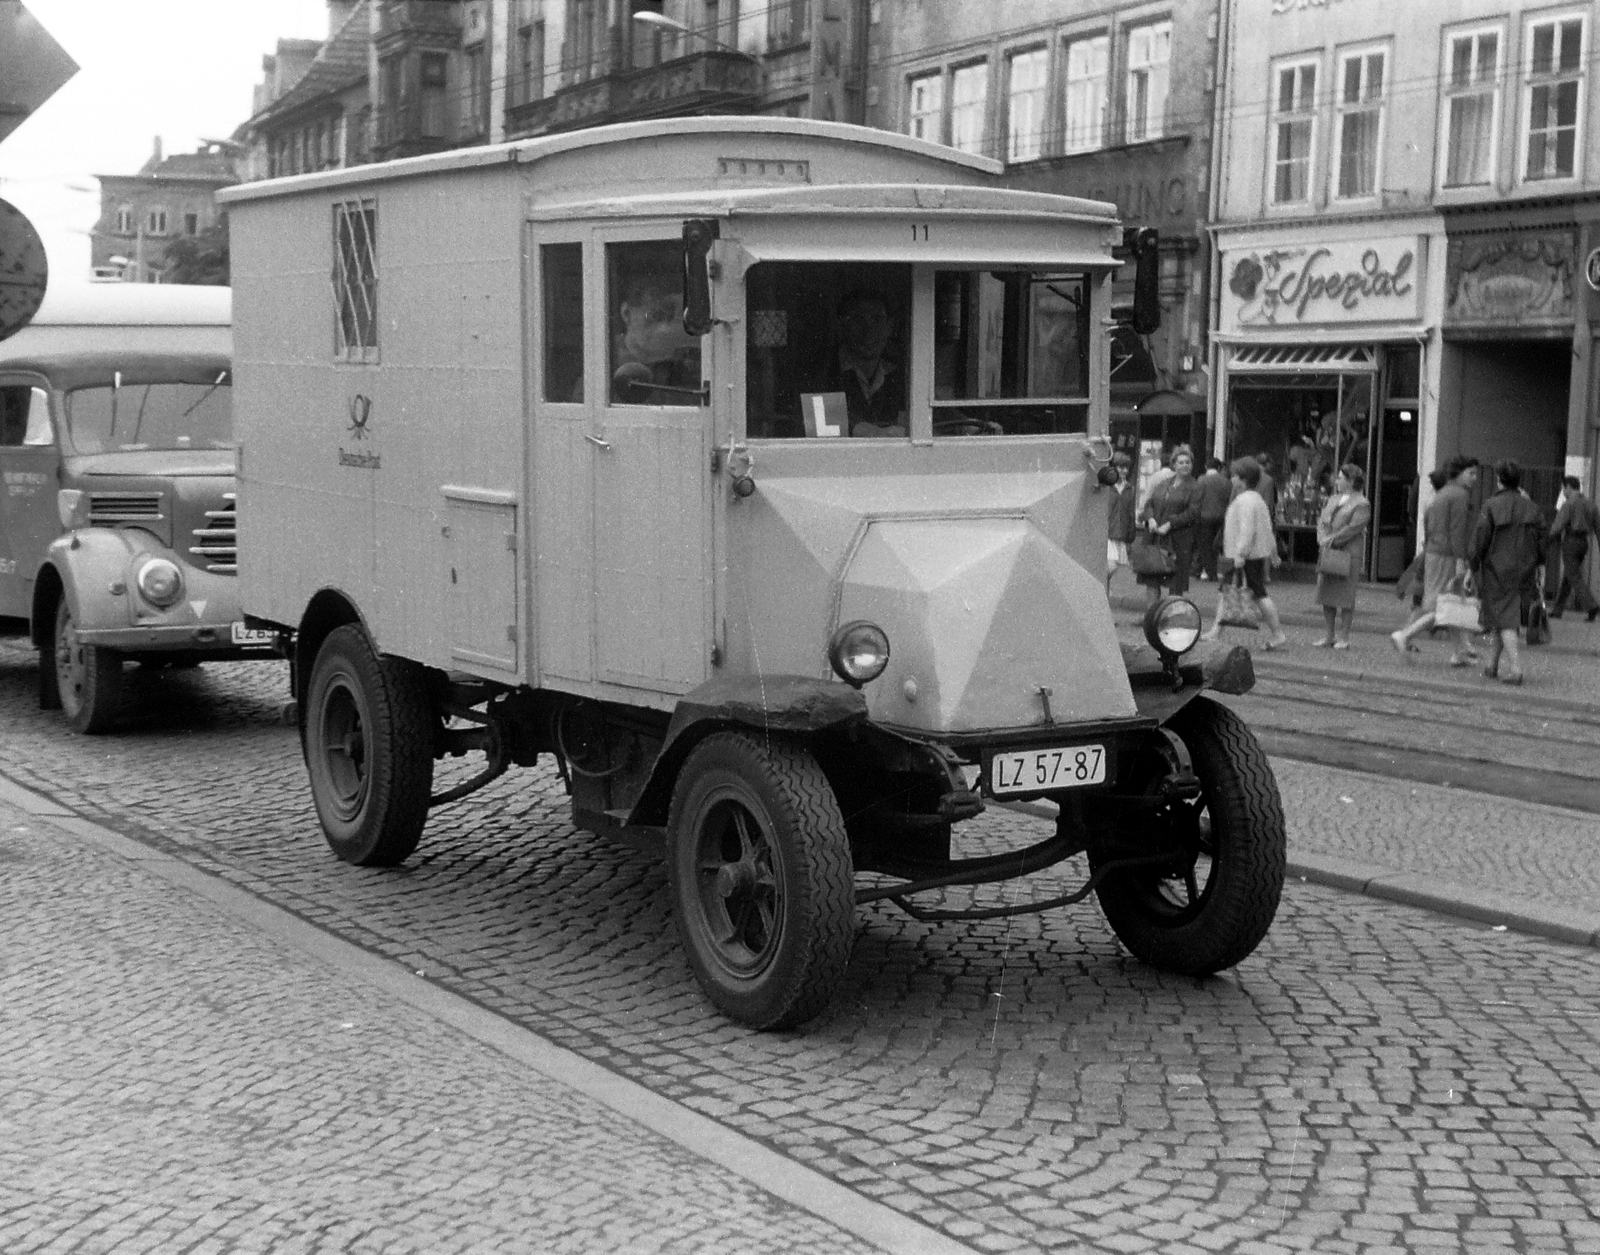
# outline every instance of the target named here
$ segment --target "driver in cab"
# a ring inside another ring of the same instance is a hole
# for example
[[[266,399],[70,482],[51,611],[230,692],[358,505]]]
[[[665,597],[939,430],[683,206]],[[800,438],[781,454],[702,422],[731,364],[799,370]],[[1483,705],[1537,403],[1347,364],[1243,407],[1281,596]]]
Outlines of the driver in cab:
[[[684,331],[681,280],[675,275],[645,272],[632,274],[625,281],[617,311],[618,331],[612,341],[612,402],[633,405],[698,405],[701,383],[700,340]]]
[[[845,295],[837,310],[837,335],[839,346],[830,381],[832,389],[845,395],[850,436],[858,437],[902,437],[908,434],[905,368],[886,354],[891,337],[892,324],[885,300],[873,291],[858,291]]]

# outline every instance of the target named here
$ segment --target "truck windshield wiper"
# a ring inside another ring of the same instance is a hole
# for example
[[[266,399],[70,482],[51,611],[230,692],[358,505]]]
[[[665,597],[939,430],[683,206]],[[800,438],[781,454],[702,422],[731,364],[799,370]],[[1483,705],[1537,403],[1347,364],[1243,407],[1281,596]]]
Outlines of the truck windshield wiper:
[[[225,370],[218,374],[217,378],[196,401],[183,411],[179,417],[180,421],[188,417],[219,387],[228,379],[229,372]]]

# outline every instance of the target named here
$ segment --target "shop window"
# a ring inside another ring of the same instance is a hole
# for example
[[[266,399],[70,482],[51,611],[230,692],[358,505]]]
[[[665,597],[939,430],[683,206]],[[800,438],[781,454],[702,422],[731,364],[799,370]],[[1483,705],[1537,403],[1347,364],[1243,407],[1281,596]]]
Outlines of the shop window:
[[[1127,41],[1128,76],[1126,97],[1127,141],[1135,142],[1160,138],[1163,134],[1168,93],[1171,40],[1171,21],[1164,21],[1130,29]]]
[[[1007,138],[1007,160],[1014,163],[1035,160],[1043,153],[1045,105],[1048,65],[1048,49],[1040,48],[1014,54],[1008,60]]]
[[[956,68],[952,73],[951,128],[950,146],[971,154],[982,154],[984,147],[989,68],[987,61]]]
[[[1382,51],[1361,51],[1343,55],[1340,60],[1340,74],[1336,118],[1337,181],[1335,194],[1338,199],[1370,198],[1378,194],[1385,84],[1386,54]]]
[[[1525,178],[1529,180],[1573,177],[1575,168],[1584,71],[1585,18],[1578,15],[1530,22],[1526,44],[1528,48],[1526,100]]]
[[[1067,44],[1065,72],[1065,150],[1070,153],[1096,149],[1104,145],[1108,95],[1107,88],[1109,52],[1109,38],[1106,34],[1072,40]]]
[[[684,331],[682,244],[668,240],[607,245],[607,260],[610,355],[610,403],[614,405],[697,406],[701,404],[701,339]]]
[[[543,295],[543,397],[546,402],[571,403],[584,401],[584,354],[582,245],[578,243],[560,243],[540,246],[540,279]]]
[[[1274,111],[1272,121],[1272,203],[1281,205],[1308,203],[1315,136],[1315,99],[1317,67],[1313,61],[1278,67],[1275,72]]]
[[[917,76],[909,81],[908,89],[909,113],[907,131],[911,136],[933,142],[942,142],[943,82],[942,72]]]
[[[376,361],[378,348],[376,240],[376,202],[370,199],[341,202],[334,206],[333,231],[335,322],[335,354],[340,360],[362,362]]]
[[[1449,37],[1444,129],[1445,133],[1443,185],[1449,187],[1489,185],[1493,176],[1499,100],[1501,33],[1497,28],[1458,33]]]

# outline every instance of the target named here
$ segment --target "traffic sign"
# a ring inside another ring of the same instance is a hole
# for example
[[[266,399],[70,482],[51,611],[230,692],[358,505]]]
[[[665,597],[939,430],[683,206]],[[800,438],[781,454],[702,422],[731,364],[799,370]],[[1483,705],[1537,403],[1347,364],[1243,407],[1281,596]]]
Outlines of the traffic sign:
[[[26,326],[40,307],[47,286],[48,268],[44,246],[32,223],[8,201],[0,200],[0,341]]]

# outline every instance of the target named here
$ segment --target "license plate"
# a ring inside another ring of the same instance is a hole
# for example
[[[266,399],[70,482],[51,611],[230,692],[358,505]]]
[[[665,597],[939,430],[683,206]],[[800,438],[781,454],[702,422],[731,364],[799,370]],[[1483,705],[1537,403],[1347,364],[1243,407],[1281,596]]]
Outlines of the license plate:
[[[254,629],[241,622],[232,622],[231,627],[231,640],[234,645],[245,646],[273,646],[276,642],[276,633],[270,630]]]
[[[1096,744],[996,753],[991,760],[989,776],[989,791],[996,796],[1028,792],[1047,791],[1101,784],[1106,780],[1107,756],[1104,746]]]

